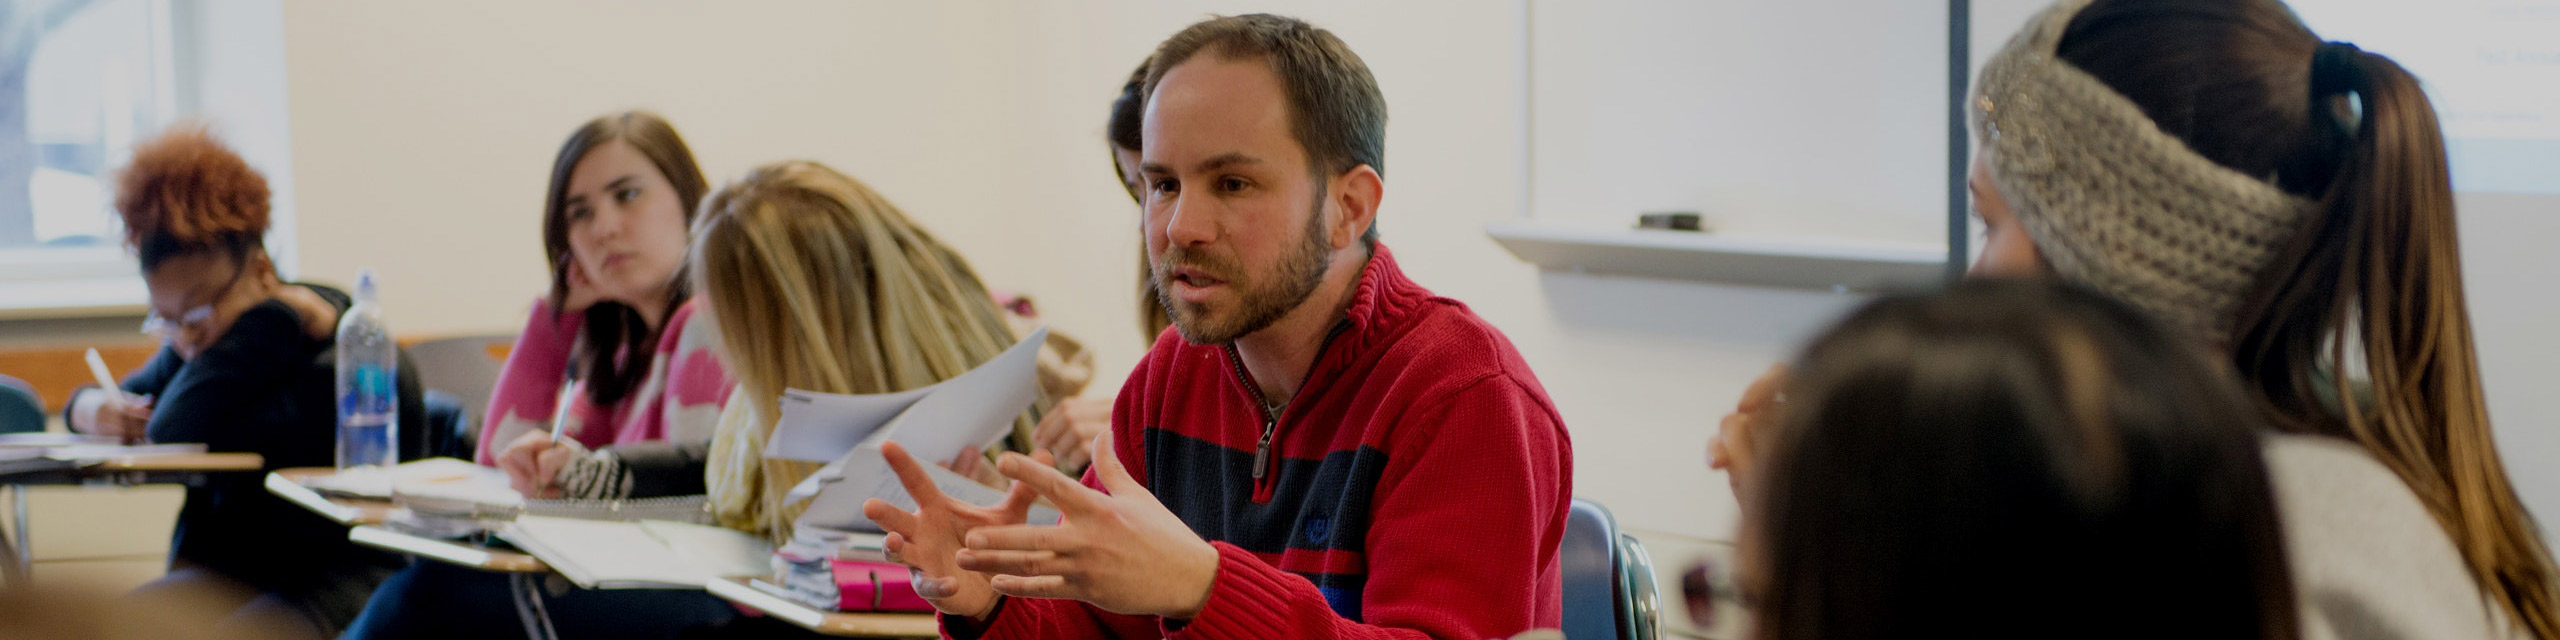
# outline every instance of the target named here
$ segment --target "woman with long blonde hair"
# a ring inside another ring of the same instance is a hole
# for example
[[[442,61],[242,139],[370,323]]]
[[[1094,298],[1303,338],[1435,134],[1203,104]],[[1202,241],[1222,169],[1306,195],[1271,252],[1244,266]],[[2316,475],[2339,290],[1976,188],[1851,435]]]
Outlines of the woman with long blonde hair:
[[[959,375],[1007,349],[1017,341],[1002,312],[967,262],[868,186],[815,162],[793,161],[762,166],[708,199],[694,235],[695,284],[721,337],[721,355],[741,383],[713,436],[704,481],[721,524],[783,540],[800,505],[782,505],[782,493],[819,467],[813,463],[762,460],[760,453],[778,415],[777,403],[784,389],[861,394],[888,393],[925,386]],[[1028,432],[1060,389],[1045,389],[1032,410],[1017,418],[1008,449],[1028,451]]]

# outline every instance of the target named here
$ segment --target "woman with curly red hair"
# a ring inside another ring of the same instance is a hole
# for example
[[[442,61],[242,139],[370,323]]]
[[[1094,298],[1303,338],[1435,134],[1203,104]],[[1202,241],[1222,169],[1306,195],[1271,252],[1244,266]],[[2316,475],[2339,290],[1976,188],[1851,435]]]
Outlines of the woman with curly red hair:
[[[338,288],[282,281],[262,242],[270,217],[269,188],[260,173],[198,126],[181,126],[137,146],[116,183],[115,208],[126,228],[126,244],[136,253],[149,292],[151,315],[145,326],[166,342],[150,362],[120,383],[129,402],[85,390],[74,395],[65,419],[77,431],[135,440],[204,444],[209,451],[257,453],[268,469],[332,465],[334,458],[334,327],[352,299]],[[189,488],[176,525],[168,575],[136,592],[151,597],[183,598],[233,611],[232,621],[265,636],[331,636],[360,609],[372,587],[400,564],[395,557],[351,545],[342,528],[263,491],[259,474],[226,474]],[[422,408],[413,370],[404,362],[399,389],[404,456],[417,453]]]

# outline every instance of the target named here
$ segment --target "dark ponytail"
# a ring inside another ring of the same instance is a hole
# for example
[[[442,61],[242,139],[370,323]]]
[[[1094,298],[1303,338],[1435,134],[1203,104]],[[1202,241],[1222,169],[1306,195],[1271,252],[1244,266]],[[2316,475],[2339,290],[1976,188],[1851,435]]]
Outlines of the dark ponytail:
[[[2509,481],[2490,430],[2461,276],[2453,191],[2441,127],[2417,79],[2392,60],[2340,44],[2324,44],[2313,55],[2311,111],[2345,142],[2321,199],[2323,204],[2262,291],[2265,301],[2247,319],[2235,360],[2265,390],[2265,398],[2291,429],[2356,439],[2402,477],[2453,537],[2475,577],[2520,626],[2543,638],[2560,637],[2550,554]],[[2301,362],[2349,363],[2362,360],[2363,382]]]
[[[2416,493],[2461,552],[2475,581],[2517,624],[2540,638],[2560,638],[2550,555],[2510,483],[2491,435],[2461,278],[2451,181],[2441,127],[2417,80],[2397,63],[2348,45],[2324,42],[2276,0],[2096,0],[2071,19],[2056,54],[2138,104],[2157,126],[2214,162],[2321,204],[2266,269],[2230,326],[2232,360],[2278,429],[2354,440],[2390,468]]]

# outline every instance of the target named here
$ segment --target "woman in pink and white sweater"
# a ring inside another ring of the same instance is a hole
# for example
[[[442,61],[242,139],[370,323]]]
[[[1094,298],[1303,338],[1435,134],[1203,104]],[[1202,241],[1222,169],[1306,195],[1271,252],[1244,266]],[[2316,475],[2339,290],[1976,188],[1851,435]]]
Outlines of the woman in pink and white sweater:
[[[505,469],[531,497],[556,497],[562,491],[548,480],[527,486],[537,457],[548,449],[555,428],[577,447],[607,450],[624,462],[683,455],[679,444],[708,441],[734,382],[711,350],[719,338],[707,322],[697,322],[685,264],[691,221],[708,188],[689,151],[672,127],[652,114],[632,112],[599,117],[572,133],[557,157],[545,207],[544,244],[554,267],[552,292],[537,303],[502,372],[479,443],[478,461]],[[737,610],[700,590],[572,591],[560,594],[519,594],[506,577],[433,562],[417,562],[384,581],[342,637],[352,640],[466,637],[521,637],[516,597],[539,597],[550,624],[599,637],[668,640],[684,629],[726,622]],[[699,473],[688,492],[622,485],[616,495],[701,494]]]
[[[666,122],[648,113],[630,112],[591,120],[565,143],[556,162],[544,219],[545,249],[554,267],[552,292],[537,303],[499,378],[479,441],[477,461],[513,471],[524,470],[554,429],[587,448],[673,440],[680,442],[707,439],[733,382],[710,350],[717,339],[706,326],[691,321],[694,309],[683,267],[690,223],[707,185],[684,142]]]

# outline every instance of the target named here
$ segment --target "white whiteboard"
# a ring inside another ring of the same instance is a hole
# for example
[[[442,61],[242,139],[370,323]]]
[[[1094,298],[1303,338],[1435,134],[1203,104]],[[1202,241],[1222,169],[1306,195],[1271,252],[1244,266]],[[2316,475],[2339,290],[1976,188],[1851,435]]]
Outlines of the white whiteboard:
[[[1701,211],[1716,231],[1738,234],[1879,240],[1944,245],[1947,231],[1948,139],[1947,3],[1904,0],[1737,1],[1529,0],[1529,215],[1533,220],[1625,228],[1643,211]]]

